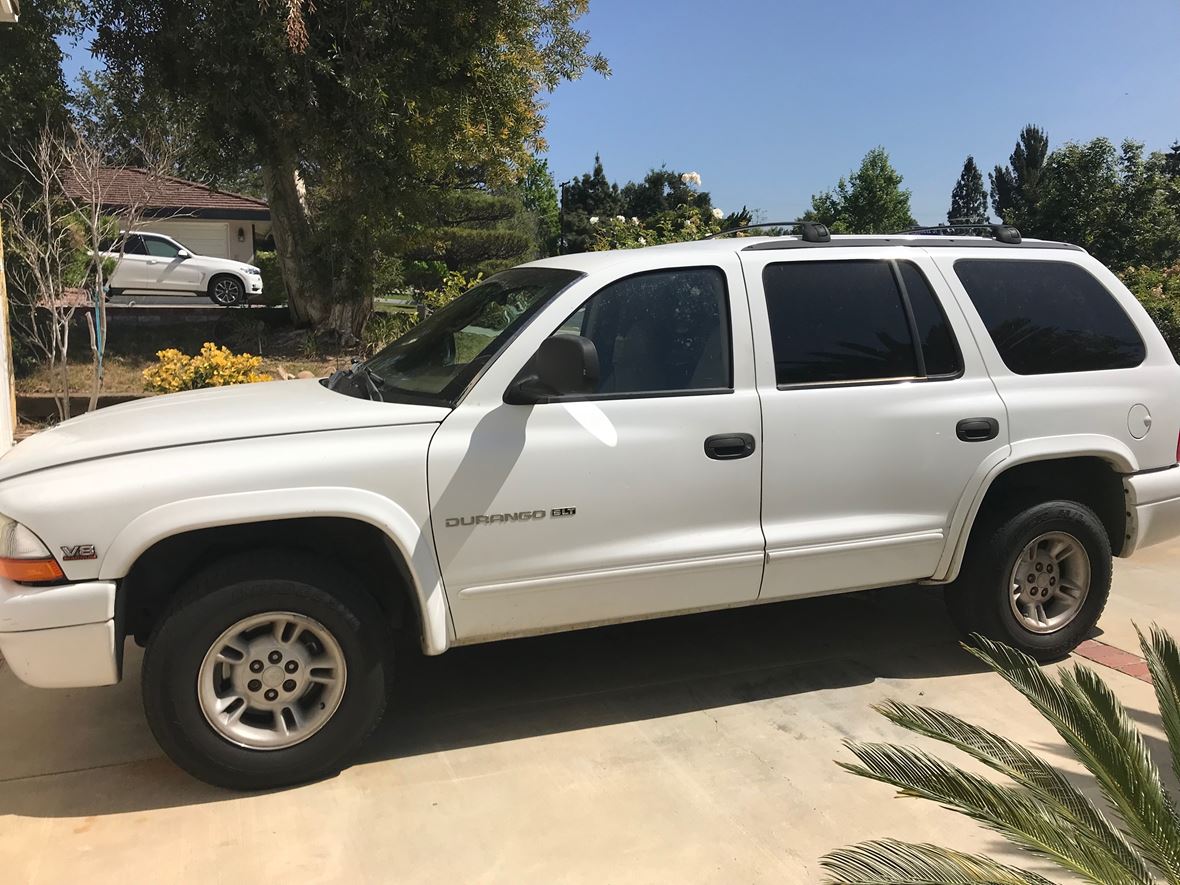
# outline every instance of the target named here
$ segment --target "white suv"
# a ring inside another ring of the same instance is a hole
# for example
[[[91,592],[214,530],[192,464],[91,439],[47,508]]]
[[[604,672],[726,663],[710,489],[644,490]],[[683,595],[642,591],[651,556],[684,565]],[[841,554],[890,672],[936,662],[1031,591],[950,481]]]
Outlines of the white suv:
[[[138,231],[120,234],[119,239],[103,246],[100,254],[117,261],[109,281],[108,295],[135,294],[191,294],[206,295],[215,303],[222,306],[232,306],[245,303],[251,296],[260,295],[263,290],[260,268],[229,259],[194,254],[179,242],[162,234]]]
[[[430,656],[458,645],[635,619],[917,582],[942,585],[955,623],[1049,660],[1066,654],[1095,626],[1111,588],[1111,559],[1180,534],[1180,369],[1147,314],[1113,274],[1082,250],[1000,231],[997,239],[923,236],[833,237],[812,224],[798,237],[752,237],[545,259],[491,277],[364,364],[323,381],[287,381],[173,395],[100,410],[31,437],[0,460],[0,651],[21,680],[44,687],[107,685],[120,679],[125,637],[145,645],[143,692],[149,724],[168,755],[199,778],[237,788],[261,788],[307,780],[339,769],[376,724],[385,706],[395,629],[413,633]]]

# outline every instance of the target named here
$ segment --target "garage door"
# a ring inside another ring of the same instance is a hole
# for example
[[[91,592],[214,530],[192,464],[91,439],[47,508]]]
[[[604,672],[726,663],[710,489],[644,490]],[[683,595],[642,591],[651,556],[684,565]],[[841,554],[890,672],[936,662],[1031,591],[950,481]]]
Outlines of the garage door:
[[[149,230],[164,234],[177,240],[195,254],[225,258],[229,258],[228,243],[228,223],[165,221],[156,222],[146,221],[140,227],[144,230]]]

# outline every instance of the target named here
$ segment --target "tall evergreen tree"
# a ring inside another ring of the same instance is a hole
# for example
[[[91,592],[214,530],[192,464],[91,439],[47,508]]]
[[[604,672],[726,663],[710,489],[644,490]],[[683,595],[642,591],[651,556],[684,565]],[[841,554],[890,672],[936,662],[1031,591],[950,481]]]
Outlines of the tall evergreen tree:
[[[996,166],[989,177],[992,203],[996,215],[1005,223],[1024,228],[1026,233],[1034,231],[1036,227],[1036,213],[1040,198],[1042,175],[1048,154],[1048,137],[1046,132],[1035,125],[1029,124],[1022,129],[1008,166]]]
[[[910,206],[910,191],[901,187],[903,177],[892,165],[884,147],[877,147],[867,153],[858,170],[847,179],[841,178],[835,189],[813,195],[811,208],[805,215],[806,219],[824,222],[836,233],[888,233],[906,229],[915,225]]]
[[[600,155],[596,154],[592,172],[584,174],[567,184],[562,195],[562,236],[564,243],[563,252],[570,253],[588,251],[592,248],[594,240],[592,218],[611,217],[622,213],[623,202],[619,187],[606,178]]]
[[[949,224],[976,224],[985,223],[989,220],[988,211],[987,191],[984,189],[982,175],[972,156],[968,155],[958,180],[953,189],[947,219]]]

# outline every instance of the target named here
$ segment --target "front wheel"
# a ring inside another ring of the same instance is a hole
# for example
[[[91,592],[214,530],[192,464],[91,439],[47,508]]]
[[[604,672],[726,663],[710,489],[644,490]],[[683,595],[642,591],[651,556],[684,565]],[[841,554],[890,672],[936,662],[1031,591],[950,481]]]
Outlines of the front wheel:
[[[244,286],[239,279],[229,276],[218,276],[211,280],[208,291],[208,295],[213,302],[221,306],[233,306],[244,303],[246,299]]]
[[[180,766],[206,782],[234,789],[268,789],[312,780],[334,773],[343,766],[379,721],[384,708],[391,640],[379,607],[352,580],[318,561],[301,561],[295,569],[292,558],[263,556],[221,564],[185,587],[150,640],[144,661],[143,694],[148,722],[162,748]]]
[[[1091,509],[1077,502],[1060,500],[1038,504],[1004,519],[981,523],[971,538],[959,578],[945,589],[945,597],[951,618],[964,633],[977,633],[1018,649],[1041,661],[1059,659],[1074,649],[1096,625],[1110,592],[1112,569],[1110,542],[1102,523]]]

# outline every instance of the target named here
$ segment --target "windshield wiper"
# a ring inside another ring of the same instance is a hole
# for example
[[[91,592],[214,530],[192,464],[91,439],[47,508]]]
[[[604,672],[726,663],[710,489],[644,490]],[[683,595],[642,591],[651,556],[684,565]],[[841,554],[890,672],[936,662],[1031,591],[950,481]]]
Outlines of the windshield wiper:
[[[352,364],[348,369],[338,370],[329,377],[327,384],[328,390],[338,390],[344,382],[351,382],[358,394],[362,392],[372,401],[384,402],[384,398],[381,392],[381,387],[385,383],[383,378],[366,365],[357,361]]]

